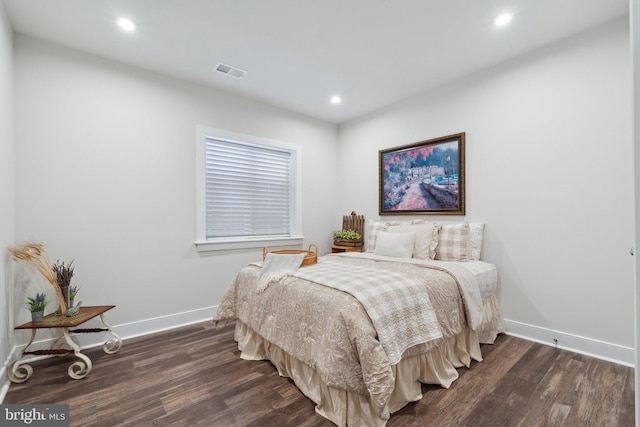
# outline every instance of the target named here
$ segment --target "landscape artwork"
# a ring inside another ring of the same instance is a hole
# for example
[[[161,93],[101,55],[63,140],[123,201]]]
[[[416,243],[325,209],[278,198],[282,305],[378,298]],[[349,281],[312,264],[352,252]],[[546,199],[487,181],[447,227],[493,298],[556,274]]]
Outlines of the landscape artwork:
[[[379,151],[380,202],[379,211],[380,215],[399,214],[410,214],[465,215],[464,190],[464,164],[465,133],[460,133],[407,145]]]

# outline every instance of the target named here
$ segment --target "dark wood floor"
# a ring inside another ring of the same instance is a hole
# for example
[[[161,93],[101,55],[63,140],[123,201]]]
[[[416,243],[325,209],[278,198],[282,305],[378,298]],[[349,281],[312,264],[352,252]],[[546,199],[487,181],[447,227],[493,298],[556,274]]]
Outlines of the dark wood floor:
[[[67,375],[67,368],[73,359],[69,356],[34,362],[34,376],[23,384],[12,384],[3,403],[65,403],[70,405],[71,426],[329,426],[334,425],[316,414],[312,402],[302,395],[290,380],[280,377],[269,362],[240,360],[231,326],[217,331],[208,322],[126,341],[116,355],[105,355],[99,347],[85,352],[93,361],[93,371],[83,380],[72,380]],[[484,361],[459,370],[460,378],[447,390],[434,386],[423,386],[424,397],[421,401],[410,404],[392,416],[387,426],[472,426],[476,427],[551,426],[634,426],[634,376],[633,369],[507,336],[500,336],[494,345],[483,345]]]

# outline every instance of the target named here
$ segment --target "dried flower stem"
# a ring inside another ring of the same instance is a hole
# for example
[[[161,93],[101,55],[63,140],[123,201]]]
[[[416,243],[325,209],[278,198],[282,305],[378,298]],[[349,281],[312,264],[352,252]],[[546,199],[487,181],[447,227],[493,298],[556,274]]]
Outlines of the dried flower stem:
[[[59,285],[56,279],[56,275],[53,269],[43,244],[29,243],[16,247],[10,247],[9,250],[15,262],[25,261],[32,265],[53,287],[57,295],[59,304],[59,310],[61,314],[66,314],[67,310],[66,302]]]

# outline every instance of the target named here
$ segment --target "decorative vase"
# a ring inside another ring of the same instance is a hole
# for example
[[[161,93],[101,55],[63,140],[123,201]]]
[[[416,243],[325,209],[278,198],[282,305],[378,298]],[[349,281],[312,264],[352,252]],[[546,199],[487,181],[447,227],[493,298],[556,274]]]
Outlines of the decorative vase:
[[[61,286],[60,289],[62,293],[63,297],[65,303],[67,308],[69,307],[69,299],[70,295],[69,290],[69,286]]]
[[[44,320],[43,319],[44,311],[32,311],[31,314],[32,318],[32,322],[36,322]]]

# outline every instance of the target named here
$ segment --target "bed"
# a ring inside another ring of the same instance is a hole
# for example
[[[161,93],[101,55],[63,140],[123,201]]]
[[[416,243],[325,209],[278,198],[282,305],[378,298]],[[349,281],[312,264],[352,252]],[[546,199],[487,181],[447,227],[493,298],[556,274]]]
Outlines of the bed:
[[[238,273],[225,293],[213,320],[218,328],[235,321],[235,337],[243,359],[272,361],[281,376],[290,377],[299,389],[316,404],[316,412],[340,426],[384,426],[392,413],[409,403],[422,399],[421,383],[438,384],[447,389],[458,376],[457,368],[469,367],[472,360],[482,361],[480,343],[493,343],[497,335],[505,330],[496,296],[497,267],[479,260],[479,251],[474,252],[473,233],[468,223],[447,224],[402,222],[371,222],[366,252],[333,254],[320,257],[317,264],[296,269],[260,289],[256,285],[267,266],[267,262],[248,265]],[[404,252],[397,249],[404,244]]]

